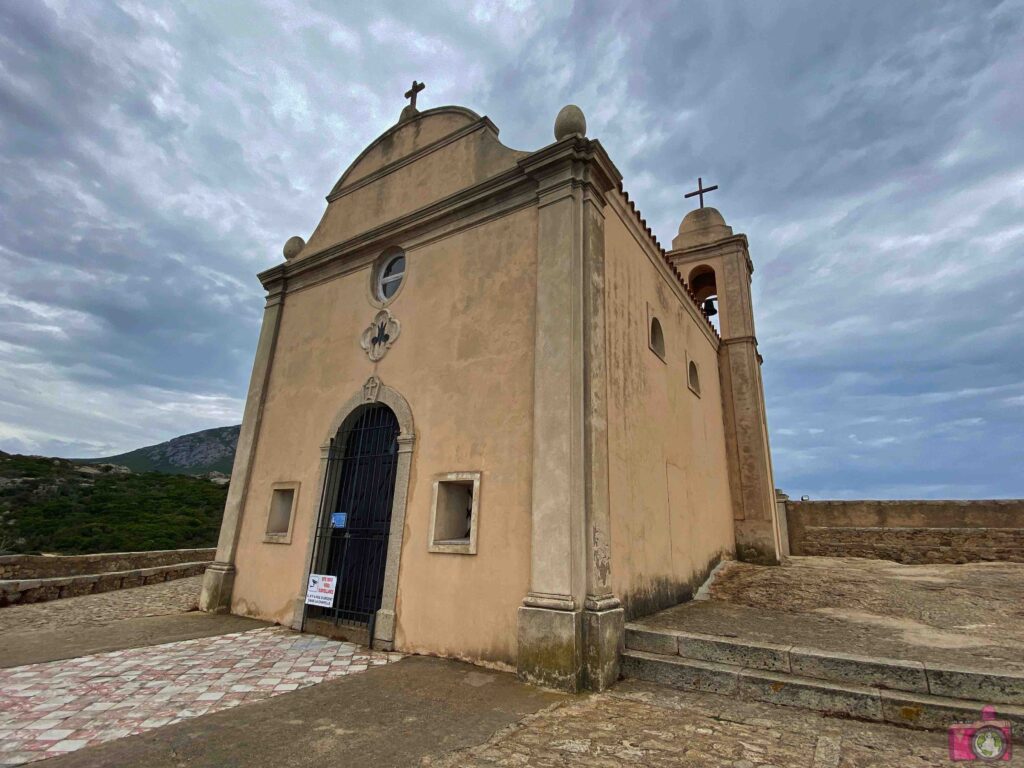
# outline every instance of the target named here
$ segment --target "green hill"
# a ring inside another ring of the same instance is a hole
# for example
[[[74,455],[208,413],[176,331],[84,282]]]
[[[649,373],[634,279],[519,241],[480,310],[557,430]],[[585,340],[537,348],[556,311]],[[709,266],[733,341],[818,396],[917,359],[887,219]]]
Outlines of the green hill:
[[[6,454],[0,451],[0,551],[78,554],[117,551],[137,551],[216,546],[228,485],[207,478],[151,472],[136,473],[115,465],[83,466],[64,459]]]
[[[231,473],[240,425],[236,425],[205,430],[177,437],[165,442],[141,448],[119,455],[93,459],[70,459],[78,464],[115,464],[127,467],[134,472],[156,472],[176,474],[204,474],[210,472]]]

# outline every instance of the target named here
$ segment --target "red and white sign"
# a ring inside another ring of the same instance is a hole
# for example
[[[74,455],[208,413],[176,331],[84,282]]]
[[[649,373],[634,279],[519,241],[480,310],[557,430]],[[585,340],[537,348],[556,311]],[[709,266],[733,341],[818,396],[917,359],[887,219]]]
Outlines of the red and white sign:
[[[310,574],[307,589],[305,603],[309,605],[329,608],[333,607],[336,587],[337,577],[332,575]]]

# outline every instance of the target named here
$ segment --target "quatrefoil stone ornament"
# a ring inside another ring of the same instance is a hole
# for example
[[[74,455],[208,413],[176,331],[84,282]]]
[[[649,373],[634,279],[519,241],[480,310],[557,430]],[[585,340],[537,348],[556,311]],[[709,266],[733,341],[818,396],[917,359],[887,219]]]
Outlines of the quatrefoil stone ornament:
[[[393,317],[389,309],[382,309],[375,316],[369,327],[363,331],[360,342],[361,347],[367,352],[370,360],[375,362],[381,359],[396,340],[400,333],[400,322]]]

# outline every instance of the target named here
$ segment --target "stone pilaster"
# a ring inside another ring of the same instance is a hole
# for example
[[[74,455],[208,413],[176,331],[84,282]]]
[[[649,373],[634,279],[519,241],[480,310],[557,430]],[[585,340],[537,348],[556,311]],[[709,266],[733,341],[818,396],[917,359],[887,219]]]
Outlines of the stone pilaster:
[[[782,548],[777,517],[761,368],[755,332],[751,290],[752,266],[745,235],[734,235],[714,209],[698,209],[685,218],[668,257],[685,278],[700,266],[714,269],[722,342],[719,349],[719,368],[737,554],[740,559],[767,564],[778,563]]]
[[[583,287],[584,318],[583,333],[584,357],[584,449],[587,460],[584,467],[586,587],[582,628],[585,652],[583,663],[583,685],[590,690],[605,690],[619,678],[621,652],[624,644],[624,611],[611,589],[610,517],[608,465],[607,368],[605,296],[605,267],[604,198],[600,187],[586,186],[583,195],[583,254],[584,264]]]
[[[524,159],[520,165],[538,184],[538,220],[534,400],[534,438],[530,590],[519,610],[518,667],[520,676],[531,682],[570,691],[608,686],[617,676],[623,611],[610,591],[609,523],[607,482],[606,385],[604,354],[604,270],[603,197],[618,175],[598,143],[574,135]]]
[[[235,573],[235,561],[245,505],[257,443],[266,391],[272,365],[283,305],[283,283],[270,286],[248,391],[232,472],[218,543],[216,559],[209,567],[204,576],[199,604],[200,610],[217,613],[229,613]]]

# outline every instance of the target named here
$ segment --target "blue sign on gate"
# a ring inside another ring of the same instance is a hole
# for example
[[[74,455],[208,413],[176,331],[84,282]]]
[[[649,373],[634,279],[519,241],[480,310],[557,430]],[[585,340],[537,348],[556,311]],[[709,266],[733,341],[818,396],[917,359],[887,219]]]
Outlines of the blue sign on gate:
[[[347,524],[347,512],[334,512],[331,516],[331,524],[333,528],[345,528]]]

